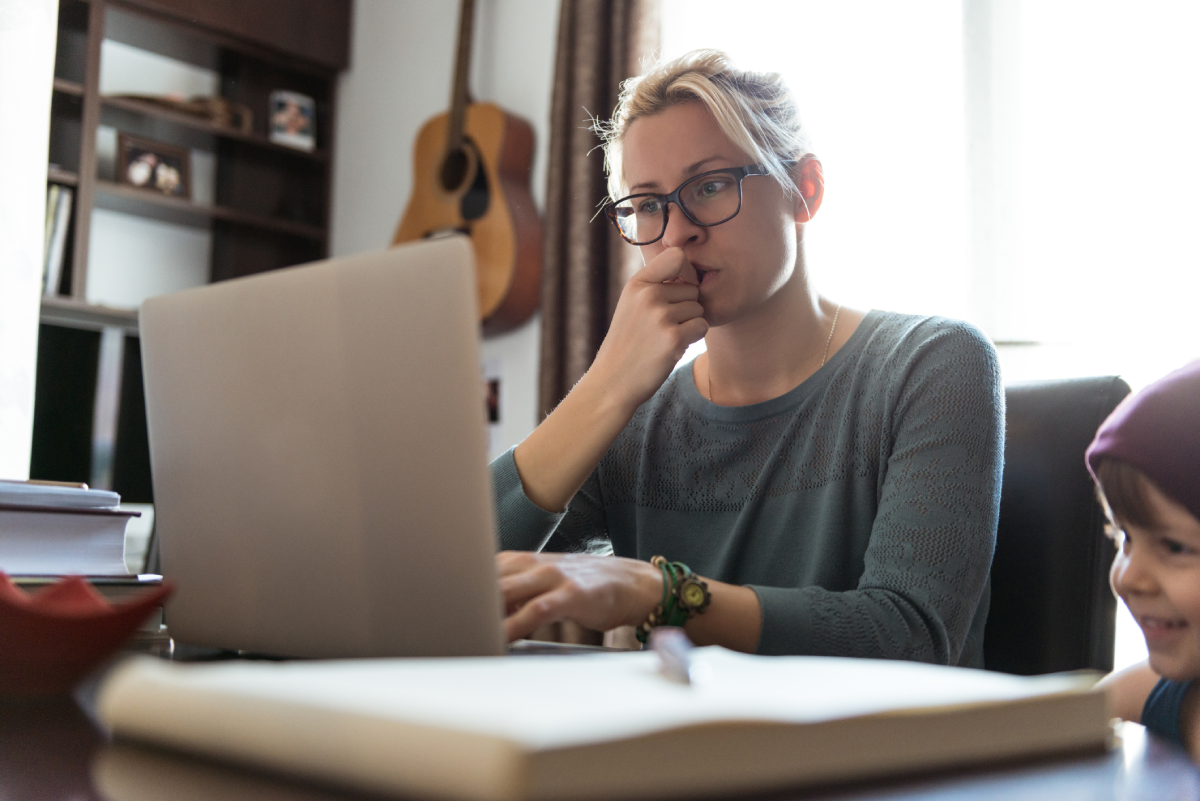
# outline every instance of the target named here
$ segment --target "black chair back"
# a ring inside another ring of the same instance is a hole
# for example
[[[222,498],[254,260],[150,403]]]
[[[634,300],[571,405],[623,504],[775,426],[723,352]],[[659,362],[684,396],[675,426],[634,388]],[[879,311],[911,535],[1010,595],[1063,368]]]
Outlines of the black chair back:
[[[1120,377],[1102,377],[1016,384],[1006,388],[1007,424],[1004,473],[996,549],[991,574],[991,603],[983,640],[986,669],[1028,675],[1089,668],[1104,671],[1112,670],[1116,601],[1108,585],[1108,572],[1115,552],[1113,543],[1103,535],[1104,521],[1083,456],[1099,425],[1131,389]]]

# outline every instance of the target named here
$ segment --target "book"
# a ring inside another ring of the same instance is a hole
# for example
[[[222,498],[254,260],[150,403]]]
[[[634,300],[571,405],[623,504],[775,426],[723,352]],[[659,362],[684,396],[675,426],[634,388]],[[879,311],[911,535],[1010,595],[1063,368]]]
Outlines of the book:
[[[17,505],[62,508],[97,509],[116,509],[120,502],[120,495],[115,492],[90,488],[85,484],[77,484],[58,482],[0,480],[0,503],[7,505]]]
[[[46,278],[46,270],[45,266],[49,260],[50,245],[52,239],[57,210],[58,199],[61,188],[60,184],[50,183],[47,188],[44,236],[43,261],[43,293],[45,292]]]
[[[124,603],[142,596],[147,590],[156,589],[163,585],[163,576],[156,574],[143,574],[123,576],[102,575],[85,577],[96,593],[110,603],[117,604]],[[44,589],[56,583],[62,578],[58,575],[15,575],[9,578],[12,584],[26,592],[31,593]]]
[[[541,801],[545,799],[674,798],[769,791],[1058,753],[1103,750],[1111,732],[1105,701],[1090,675],[1027,677],[903,662],[820,657],[757,657],[710,646],[693,651],[691,684],[681,684],[662,675],[654,652],[432,659],[182,664],[137,657],[119,665],[103,680],[96,705],[100,718],[116,736],[332,785],[381,794],[475,801]]]
[[[49,199],[52,194],[55,200],[52,221],[48,220],[49,231],[46,243],[43,276],[43,294],[47,296],[56,296],[61,280],[65,255],[65,245],[70,225],[71,208],[73,201],[73,190],[69,187],[52,184],[48,194],[48,217],[50,214]]]
[[[128,575],[124,557],[125,532],[129,519],[140,516],[140,512],[118,509],[119,495],[115,492],[88,489],[84,484],[75,486],[32,482],[0,481],[0,571],[12,575]]]

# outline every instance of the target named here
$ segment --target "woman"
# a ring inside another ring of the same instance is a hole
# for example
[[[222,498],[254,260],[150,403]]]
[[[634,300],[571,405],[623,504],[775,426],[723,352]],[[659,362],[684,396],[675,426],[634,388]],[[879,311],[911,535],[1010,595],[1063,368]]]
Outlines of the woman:
[[[778,76],[741,72],[715,51],[696,51],[628,83],[605,137],[611,196],[605,212],[646,260],[622,291],[608,334],[586,376],[528,438],[492,464],[503,552],[497,556],[509,639],[521,638],[547,622],[570,619],[592,629],[682,623],[693,641],[746,651],[900,658],[980,667],[1001,478],[1003,402],[994,350],[978,330],[957,321],[851,310],[815,294],[804,259],[804,228],[821,206],[824,186],[820,162],[810,153],[792,98]],[[617,558],[586,553],[537,553],[551,537],[577,551],[608,539]],[[674,371],[688,344],[704,337],[708,352]],[[913,213],[898,196],[896,213]]]

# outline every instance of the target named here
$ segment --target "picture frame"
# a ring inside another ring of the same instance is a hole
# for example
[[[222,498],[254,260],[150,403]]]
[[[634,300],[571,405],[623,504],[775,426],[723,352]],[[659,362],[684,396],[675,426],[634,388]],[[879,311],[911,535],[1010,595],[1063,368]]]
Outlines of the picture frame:
[[[123,133],[118,133],[118,162],[117,177],[119,183],[153,193],[186,200],[191,200],[191,154],[189,149]]]
[[[271,142],[309,152],[316,148],[316,133],[315,102],[313,98],[298,92],[286,90],[275,90],[270,93],[268,118],[269,138]]]

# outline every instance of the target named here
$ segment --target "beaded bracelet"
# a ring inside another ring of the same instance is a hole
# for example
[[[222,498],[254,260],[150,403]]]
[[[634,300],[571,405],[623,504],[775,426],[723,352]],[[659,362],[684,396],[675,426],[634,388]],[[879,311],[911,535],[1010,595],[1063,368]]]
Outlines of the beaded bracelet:
[[[660,555],[651,558],[651,564],[659,568],[663,575],[663,599],[649,614],[647,618],[636,630],[637,639],[644,644],[647,640],[652,629],[661,626],[681,627],[695,614],[703,613],[711,601],[711,596],[706,583],[693,573],[688,566],[680,562],[670,562]]]

